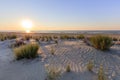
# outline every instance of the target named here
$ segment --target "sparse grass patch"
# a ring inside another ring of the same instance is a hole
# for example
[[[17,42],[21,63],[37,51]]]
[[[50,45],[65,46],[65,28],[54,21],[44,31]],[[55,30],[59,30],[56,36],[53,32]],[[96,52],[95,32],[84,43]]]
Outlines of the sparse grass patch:
[[[9,39],[14,39],[18,36],[14,34],[2,33],[4,34],[0,34],[0,41],[3,41]]]
[[[69,63],[66,68],[66,72],[71,72],[71,68]]]
[[[111,39],[114,41],[118,41],[118,39],[116,38]]]
[[[82,34],[78,35],[77,34],[77,39],[84,39],[84,35]]]
[[[28,41],[33,37],[30,35],[27,35],[23,36],[23,39]]]
[[[90,71],[92,71],[92,70],[94,66],[94,64],[92,60],[90,60],[87,65],[87,69]]]
[[[99,69],[98,76],[98,80],[106,80],[106,77],[104,72],[103,67],[101,64]]]
[[[51,54],[54,55],[55,53],[55,51],[53,47],[51,49]]]
[[[46,80],[58,80],[60,78],[61,74],[61,70],[59,68],[55,67],[52,66],[52,67],[47,66],[46,69],[47,73],[47,77]]]
[[[39,45],[37,44],[26,44],[28,45],[24,45],[14,49],[15,58],[18,60],[25,58],[30,59],[34,58],[38,55],[37,52],[39,48]]]
[[[95,47],[96,49],[103,50],[107,50],[111,47],[112,43],[112,39],[111,38],[107,36],[98,35],[96,36],[91,37],[91,40],[90,40],[94,48]]]
[[[10,46],[13,48],[18,47],[26,44],[22,41],[16,41],[15,43]]]

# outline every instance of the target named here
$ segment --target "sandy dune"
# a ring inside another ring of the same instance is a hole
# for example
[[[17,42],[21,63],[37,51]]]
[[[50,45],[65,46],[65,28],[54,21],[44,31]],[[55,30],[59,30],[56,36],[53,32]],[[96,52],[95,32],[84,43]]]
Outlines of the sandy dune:
[[[4,42],[0,42],[0,80],[45,80],[45,76],[46,76],[45,72],[45,68],[44,66],[45,64],[49,64],[49,66],[54,66],[62,69],[64,73],[63,74],[62,73],[61,80],[97,80],[97,75],[100,64],[103,64],[105,71],[106,76],[107,74],[108,80],[119,80],[120,78],[120,46],[116,46],[116,45],[111,47],[110,51],[106,51],[106,52],[99,51],[91,47],[86,45],[83,41],[59,41],[59,44],[57,45],[53,44],[41,43],[41,47],[42,51],[46,56],[46,57],[43,62],[41,60],[43,59],[40,57],[33,60],[27,60],[15,61],[13,56],[13,52],[8,46],[9,41],[2,41]],[[86,67],[87,63],[92,59],[94,62],[95,66],[92,73],[87,70]],[[64,72],[66,67],[69,63],[73,72],[68,73]],[[55,55],[51,55],[50,50],[52,46],[55,50]]]
[[[88,78],[84,80],[95,80],[90,78],[95,76],[96,76],[96,74],[92,74],[87,72],[86,71],[86,66],[88,62],[92,59],[94,62],[95,66],[93,70],[94,73],[98,73],[98,71],[100,64],[103,64],[105,70],[105,74],[108,76],[109,80],[113,79],[117,80],[120,79],[120,55],[119,57],[120,51],[120,46],[115,46],[111,47],[111,50],[106,52],[99,51],[91,47],[86,45],[86,44],[81,41],[66,41],[62,42],[56,47],[55,56],[52,56],[47,59],[47,63],[51,65],[51,66],[54,65],[62,68],[65,69],[65,67],[69,64],[71,65],[72,71],[76,72],[77,73],[83,74],[81,79],[82,79],[86,78],[86,75],[87,77]],[[45,46],[47,50],[45,51],[50,50],[50,46],[46,45],[48,46]],[[48,53],[51,51],[46,52]],[[88,74],[87,76],[86,73]],[[93,76],[88,76],[91,75]],[[51,46],[53,46],[52,44]],[[75,80],[77,80],[76,78]]]

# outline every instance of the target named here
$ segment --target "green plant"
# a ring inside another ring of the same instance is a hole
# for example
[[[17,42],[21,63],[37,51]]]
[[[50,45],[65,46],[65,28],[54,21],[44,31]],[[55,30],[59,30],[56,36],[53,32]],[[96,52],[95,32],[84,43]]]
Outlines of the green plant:
[[[28,45],[24,45],[14,49],[15,58],[18,60],[25,58],[29,59],[34,58],[38,55],[37,52],[39,48],[39,45],[37,44],[26,44]]]
[[[71,68],[69,64],[68,64],[66,68],[66,72],[70,72],[71,70]]]
[[[90,60],[87,65],[87,69],[90,71],[92,71],[92,70],[94,66],[93,61]]]
[[[55,67],[51,67],[47,66],[46,68],[47,74],[47,79],[45,80],[58,80],[61,74],[61,70],[60,69]]]
[[[107,36],[98,35],[96,36],[91,37],[91,40],[90,40],[94,48],[95,47],[97,49],[103,50],[107,50],[111,47],[112,43],[112,39],[111,38]]]
[[[99,69],[98,76],[98,80],[106,80],[105,74],[104,73],[103,66],[101,64]]]

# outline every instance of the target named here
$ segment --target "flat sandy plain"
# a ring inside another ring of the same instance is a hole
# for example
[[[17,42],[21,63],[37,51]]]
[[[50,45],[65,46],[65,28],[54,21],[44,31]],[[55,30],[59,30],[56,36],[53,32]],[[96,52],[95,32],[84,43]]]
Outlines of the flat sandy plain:
[[[58,42],[58,45],[50,43],[45,42],[41,42],[39,51],[41,52],[45,55],[39,55],[41,56],[33,60],[25,60],[16,61],[14,58],[13,50],[11,48],[7,47],[15,41],[13,40],[6,40],[4,41],[0,41],[0,80],[45,80],[46,76],[46,72],[45,67],[46,64],[50,66],[50,67],[54,67],[52,66],[59,68],[63,72],[60,78],[60,80],[97,80],[97,75],[100,64],[103,64],[104,70],[108,80],[120,80],[120,45],[113,45],[110,49],[110,51],[106,51],[104,52],[97,50],[94,48],[85,44],[82,40],[63,40]],[[89,72],[86,67],[87,63],[92,59],[94,61],[94,65],[93,72]],[[68,73],[66,71],[65,73],[65,68],[69,63],[72,71]],[[51,55],[51,47],[55,49],[55,55]]]

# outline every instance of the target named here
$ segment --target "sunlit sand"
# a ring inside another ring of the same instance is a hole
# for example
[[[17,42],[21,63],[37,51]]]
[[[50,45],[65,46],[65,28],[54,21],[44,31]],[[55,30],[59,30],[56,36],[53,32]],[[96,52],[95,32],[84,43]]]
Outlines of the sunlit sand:
[[[52,36],[54,35],[59,36],[63,34],[55,34],[57,33],[52,34],[48,33],[44,34],[33,34],[31,33],[32,36],[41,36],[38,41],[34,40],[37,38],[30,38],[30,40],[25,40],[24,38],[24,42],[28,44],[31,42],[38,42],[38,43],[40,47],[38,51],[39,57],[38,57],[34,59],[28,59],[30,60],[24,59],[18,61],[16,60],[15,59],[13,50],[14,48],[10,46],[15,43],[15,41],[20,39],[20,35],[21,36],[27,35],[27,33],[23,34],[18,33],[17,35],[19,35],[17,39],[10,39],[2,41],[0,41],[0,79],[3,80],[9,80],[7,79],[14,80],[22,80],[20,79],[27,80],[31,80],[29,79],[37,80],[42,79],[40,80],[45,80],[47,75],[46,73],[46,69],[45,65],[48,65],[49,67],[53,67],[53,66],[59,69],[61,69],[62,73],[61,77],[60,75],[60,80],[71,80],[71,78],[73,78],[72,80],[77,80],[81,79],[88,80],[97,80],[98,76],[97,76],[99,69],[99,68],[102,63],[104,70],[105,74],[108,79],[109,80],[114,79],[118,80],[120,71],[119,69],[120,67],[120,61],[119,63],[120,57],[119,52],[120,50],[120,46],[118,45],[112,45],[109,51],[101,51],[96,49],[91,46],[87,45],[83,40],[78,39],[62,40],[58,38],[54,37],[54,40],[50,40],[46,41],[46,39],[43,40],[42,35],[43,37],[47,35]],[[93,60],[94,62],[94,68],[92,69],[92,73],[87,70],[87,65],[90,60]],[[71,70],[71,72],[70,73],[66,73],[66,67],[69,63]],[[51,49],[53,48],[54,50],[54,55],[51,54]],[[58,40],[58,44],[53,41],[57,39]]]

